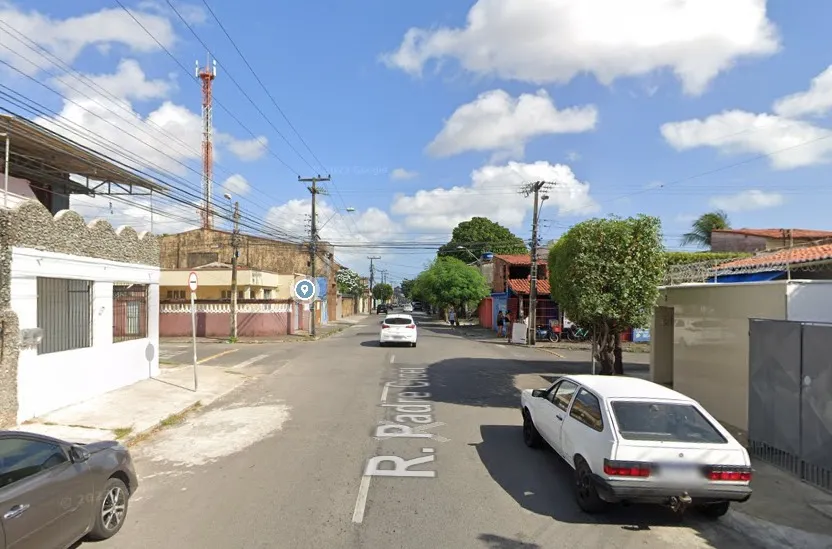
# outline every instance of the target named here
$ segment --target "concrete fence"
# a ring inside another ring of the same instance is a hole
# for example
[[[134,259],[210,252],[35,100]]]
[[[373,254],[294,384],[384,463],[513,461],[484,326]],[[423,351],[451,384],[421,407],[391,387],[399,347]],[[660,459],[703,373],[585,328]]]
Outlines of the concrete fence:
[[[303,314],[295,304],[289,301],[263,300],[241,300],[237,306],[238,337],[266,337],[293,334],[296,326],[302,327],[305,322],[295,322],[294,315]],[[196,314],[196,332],[198,337],[229,337],[231,333],[231,301],[216,301],[198,300],[195,304]],[[163,301],[160,305],[159,337],[183,337],[192,335],[191,302],[173,301]]]

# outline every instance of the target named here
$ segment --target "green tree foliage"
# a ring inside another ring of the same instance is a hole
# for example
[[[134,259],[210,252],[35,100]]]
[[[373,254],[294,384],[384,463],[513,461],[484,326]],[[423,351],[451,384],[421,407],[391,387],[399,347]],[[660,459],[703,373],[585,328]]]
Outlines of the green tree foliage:
[[[486,280],[479,270],[456,258],[440,256],[425,270],[416,278],[413,289],[414,298],[424,302],[443,307],[453,306],[460,308],[464,305],[471,305],[478,304],[482,299],[490,294],[490,289]]]
[[[573,322],[582,327],[593,330],[597,344],[597,357],[601,364],[601,373],[608,375],[624,373],[620,358],[619,334],[628,328],[645,326],[651,317],[666,267],[665,251],[662,242],[660,220],[654,217],[641,215],[634,218],[619,218],[593,219],[577,224],[564,234],[550,250],[548,263],[553,297]]]
[[[703,262],[720,261],[729,261],[754,255],[750,253],[732,252],[687,252],[669,251],[665,253],[666,265],[669,267],[679,265]]]
[[[711,232],[714,230],[722,230],[730,228],[730,222],[727,213],[718,209],[717,211],[705,213],[695,220],[692,225],[691,231],[683,235],[681,243],[682,246],[693,245],[700,247],[711,247]]]
[[[336,274],[336,281],[339,293],[350,296],[356,296],[360,294],[363,285],[360,276],[356,272],[349,269],[339,269]]]
[[[373,286],[373,296],[376,300],[382,302],[388,302],[393,295],[393,288],[390,284],[384,283],[380,283]]]
[[[515,235],[507,228],[484,217],[474,217],[467,221],[461,222],[453,231],[451,240],[440,248],[437,257],[454,257],[466,263],[470,263],[486,252],[491,252],[495,254],[519,254],[528,253],[528,249],[523,240]]]
[[[407,279],[403,279],[401,283],[401,289],[402,293],[406,298],[410,299],[413,294],[413,288],[416,280]]]

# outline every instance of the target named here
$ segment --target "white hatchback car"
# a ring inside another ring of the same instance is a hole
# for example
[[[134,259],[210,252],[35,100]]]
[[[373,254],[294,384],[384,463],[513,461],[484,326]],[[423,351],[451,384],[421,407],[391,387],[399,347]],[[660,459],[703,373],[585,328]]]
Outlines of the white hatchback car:
[[[412,347],[415,347],[417,342],[417,330],[415,322],[411,315],[403,314],[389,314],[381,323],[380,337],[379,342],[380,346],[385,346],[389,344],[407,344]]]
[[[413,312],[413,308],[412,304],[408,303],[403,306],[403,312],[407,313],[411,313]]]
[[[577,504],[586,512],[593,513],[604,511],[609,504],[623,502],[665,504],[681,515],[691,504],[711,518],[722,517],[728,510],[731,502],[745,502],[751,497],[751,463],[747,450],[697,402],[671,389],[641,379],[617,376],[576,375],[562,377],[547,389],[525,390],[521,393],[524,442],[531,447],[540,447],[545,440],[575,471]]]

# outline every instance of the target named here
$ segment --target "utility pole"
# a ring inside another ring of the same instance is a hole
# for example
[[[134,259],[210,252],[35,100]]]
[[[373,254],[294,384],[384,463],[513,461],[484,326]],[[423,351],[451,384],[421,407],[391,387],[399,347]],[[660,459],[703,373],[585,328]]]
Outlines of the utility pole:
[[[236,343],[238,334],[237,310],[238,312],[238,275],[239,237],[239,202],[235,201],[234,205],[233,216],[234,226],[232,234],[232,246],[233,250],[232,261],[231,284],[232,291],[231,300],[231,340]]]
[[[540,203],[541,203],[540,194],[541,189],[551,184],[545,181],[538,181],[525,186],[521,191],[525,196],[534,195],[534,200],[532,232],[530,282],[529,309],[528,323],[529,329],[527,340],[528,345],[535,345],[536,341],[537,315],[537,285],[538,263],[537,249],[538,247],[538,231]],[[542,200],[546,200],[549,197],[544,195]]]
[[[388,272],[388,270],[382,269],[380,271],[382,278],[382,284],[386,284],[387,280],[387,278],[386,276]]]
[[[371,309],[374,309],[375,299],[373,294],[374,276],[374,260],[379,260],[382,258],[379,256],[369,256],[366,258],[370,260],[370,276],[369,283],[370,297]]]
[[[9,133],[2,133],[1,136],[5,138],[4,183],[4,208],[8,208],[8,195],[9,173],[10,141],[10,137]],[[152,234],[152,227],[151,232]]]
[[[311,211],[310,266],[311,276],[313,284],[317,285],[316,271],[317,241],[318,237],[317,233],[316,200],[318,194],[327,195],[326,191],[317,187],[318,182],[326,182],[331,180],[331,176],[322,177],[318,175],[314,177],[308,178],[297,177],[299,182],[312,183],[308,188],[311,194]],[[310,334],[314,337],[316,334],[316,320],[315,316],[316,308],[316,299],[310,303]]]

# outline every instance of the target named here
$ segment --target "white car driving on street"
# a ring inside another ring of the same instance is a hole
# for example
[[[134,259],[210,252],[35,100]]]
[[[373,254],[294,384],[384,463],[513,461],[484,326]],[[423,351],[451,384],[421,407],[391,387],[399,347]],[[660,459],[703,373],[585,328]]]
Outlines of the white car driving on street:
[[[403,307],[403,312],[407,313],[411,313],[413,312],[413,308],[412,304],[408,303],[406,303]]]
[[[546,442],[575,470],[577,504],[587,513],[603,512],[610,504],[624,502],[665,504],[681,515],[691,504],[711,519],[721,517],[728,511],[731,502],[745,502],[751,497],[751,462],[746,449],[697,402],[682,394],[660,385],[641,379],[617,376],[575,375],[561,377],[547,389],[525,390],[521,393],[524,442],[531,447],[541,447]]]
[[[417,342],[417,330],[415,322],[412,316],[407,314],[390,314],[381,322],[380,337],[379,342],[381,347],[390,344],[407,344],[411,347],[415,347]]]

